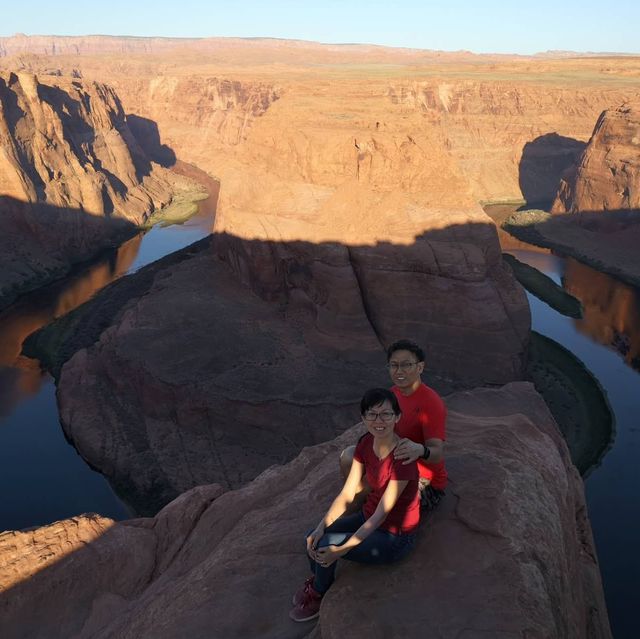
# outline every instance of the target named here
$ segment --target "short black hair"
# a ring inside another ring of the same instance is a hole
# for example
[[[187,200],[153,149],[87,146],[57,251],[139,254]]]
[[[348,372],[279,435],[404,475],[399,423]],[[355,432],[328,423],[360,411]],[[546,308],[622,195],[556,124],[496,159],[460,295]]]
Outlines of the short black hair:
[[[415,355],[418,362],[425,362],[425,354],[422,348],[416,343],[407,339],[401,339],[390,345],[387,350],[387,361],[389,361],[391,357],[396,351],[403,350],[409,351]]]
[[[365,392],[360,403],[360,414],[363,415],[373,407],[380,405],[385,401],[389,401],[392,409],[395,415],[401,415],[401,410],[398,401],[394,393],[388,389],[380,388],[373,388]]]

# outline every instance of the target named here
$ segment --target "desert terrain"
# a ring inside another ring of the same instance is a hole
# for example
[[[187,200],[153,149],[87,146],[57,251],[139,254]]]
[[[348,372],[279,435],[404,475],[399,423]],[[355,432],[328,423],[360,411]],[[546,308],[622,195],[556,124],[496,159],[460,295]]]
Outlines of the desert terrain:
[[[0,548],[10,560],[0,582],[0,606],[13,636],[42,636],[23,601],[43,597],[52,582],[68,584],[67,612],[50,602],[42,610],[42,621],[73,637],[173,636],[188,621],[191,636],[205,636],[212,624],[223,636],[334,636],[357,610],[344,595],[363,585],[353,573],[330,593],[322,623],[310,635],[280,626],[269,615],[280,600],[264,599],[233,538],[241,538],[260,559],[259,575],[290,564],[284,545],[270,558],[258,529],[264,525],[276,541],[275,523],[283,517],[280,493],[301,512],[324,495],[336,451],[356,434],[354,406],[364,387],[386,383],[383,348],[404,335],[428,345],[427,382],[450,396],[453,486],[446,508],[436,515],[418,554],[425,570],[435,570],[448,585],[427,617],[453,606],[467,577],[494,603],[488,608],[470,595],[463,616],[440,620],[452,637],[468,630],[556,637],[611,635],[580,480],[550,413],[526,378],[530,338],[530,313],[524,291],[502,259],[497,227],[481,208],[488,203],[551,204],[566,177],[582,162],[600,113],[639,100],[639,57],[495,56],[272,40],[208,39],[200,40],[26,37],[0,38],[0,70],[12,82],[92,93],[102,88],[120,104],[125,157],[143,158],[169,203],[175,190],[170,173],[176,161],[191,163],[220,182],[220,191],[212,236],[116,282],[29,340],[28,352],[46,363],[56,376],[58,405],[65,434],[89,464],[102,472],[142,519],[116,524],[101,518],[78,518],[33,531],[0,535]],[[219,588],[222,573],[235,575],[230,589],[257,610],[249,620],[226,618]],[[487,458],[492,460],[485,494],[474,486]],[[46,197],[10,192],[13,200],[45,206]],[[403,563],[393,575],[401,584],[414,584],[415,577]],[[288,538],[305,528],[302,514],[287,523]],[[74,575],[85,566],[94,575],[78,590]],[[407,621],[406,636],[417,636],[422,620]],[[375,575],[365,601],[376,602]],[[53,174],[49,191],[59,193],[60,178]],[[413,603],[421,594],[412,585],[407,596]],[[24,156],[16,155],[14,165],[25,168]],[[469,549],[466,555],[455,552],[457,542]],[[96,555],[78,552],[85,543]]]

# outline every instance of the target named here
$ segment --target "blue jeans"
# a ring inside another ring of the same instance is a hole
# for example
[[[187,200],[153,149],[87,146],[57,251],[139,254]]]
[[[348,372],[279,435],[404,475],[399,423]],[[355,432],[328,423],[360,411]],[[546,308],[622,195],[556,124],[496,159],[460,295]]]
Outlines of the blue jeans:
[[[394,534],[378,528],[359,544],[347,552],[342,558],[361,563],[372,564],[381,564],[390,563],[401,559],[411,551],[415,542],[415,534]],[[360,527],[366,521],[362,511],[349,515],[343,515],[326,528],[325,533],[318,543],[318,548],[334,545],[339,546],[345,543]],[[309,557],[310,567],[315,576],[313,586],[318,593],[323,594],[328,590],[334,580],[337,561],[327,567],[322,566]]]

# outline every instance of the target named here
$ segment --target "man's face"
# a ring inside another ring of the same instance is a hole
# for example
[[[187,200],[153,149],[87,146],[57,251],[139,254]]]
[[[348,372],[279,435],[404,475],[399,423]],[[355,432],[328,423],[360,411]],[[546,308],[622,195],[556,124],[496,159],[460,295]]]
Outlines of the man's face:
[[[398,350],[393,353],[390,358],[388,364],[390,376],[393,383],[400,389],[407,389],[417,387],[420,382],[420,376],[424,369],[424,362],[418,362],[417,358],[412,352],[405,350]]]

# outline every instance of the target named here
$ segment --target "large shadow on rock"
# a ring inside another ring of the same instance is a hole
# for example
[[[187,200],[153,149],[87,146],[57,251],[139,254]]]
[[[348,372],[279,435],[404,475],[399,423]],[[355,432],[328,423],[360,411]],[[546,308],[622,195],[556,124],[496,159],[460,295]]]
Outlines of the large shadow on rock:
[[[169,168],[175,165],[177,159],[175,153],[169,146],[162,144],[157,123],[151,120],[135,114],[127,114],[126,119],[129,128],[137,142],[148,158],[166,168]]]
[[[54,206],[41,203],[28,203],[6,196],[0,196],[0,310],[7,307],[20,296],[62,277],[68,273],[73,265],[93,259],[106,250],[113,249],[140,231],[133,223],[121,218],[92,215],[81,210]]]
[[[23,341],[33,332],[84,303],[109,283],[124,274],[135,261],[143,235],[139,233],[117,248],[107,249],[94,259],[75,267],[62,279],[22,296],[12,305],[0,312],[0,418],[12,413],[16,405],[28,397],[37,393],[46,377],[38,362],[21,355]]]
[[[555,197],[562,176],[565,171],[575,165],[587,143],[552,132],[538,137],[531,141],[526,143],[523,149],[519,169],[519,183],[522,194],[528,205],[535,205],[541,208],[547,208]]]
[[[198,484],[218,483],[230,489],[246,484],[270,466],[291,460],[304,447],[331,439],[358,420],[357,403],[364,389],[389,383],[383,350],[399,337],[410,337],[427,346],[427,382],[444,394],[459,389],[500,385],[526,377],[531,320],[525,294],[503,263],[494,224],[473,223],[426,231],[406,246],[383,241],[372,245],[345,245],[338,242],[274,241],[252,240],[220,232],[109,285],[86,304],[27,339],[26,354],[40,358],[57,379],[59,408],[65,433],[90,465],[105,474],[121,498],[140,514],[150,515],[181,493]]]
[[[530,319],[525,293],[502,262],[494,224],[476,223],[427,231],[410,244],[345,245],[338,242],[274,241],[250,240],[220,232],[110,285],[83,306],[26,340],[27,354],[41,358],[57,377],[59,405],[64,431],[86,460],[106,475],[122,499],[140,514],[150,514],[192,486],[216,482],[230,489],[241,486],[272,465],[291,460],[305,446],[329,440],[358,420],[357,403],[366,387],[390,384],[383,349],[398,338],[410,337],[427,346],[427,382],[442,392],[485,385],[496,386],[524,377]]]

